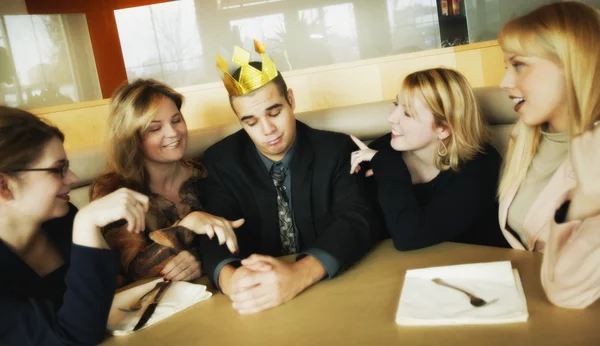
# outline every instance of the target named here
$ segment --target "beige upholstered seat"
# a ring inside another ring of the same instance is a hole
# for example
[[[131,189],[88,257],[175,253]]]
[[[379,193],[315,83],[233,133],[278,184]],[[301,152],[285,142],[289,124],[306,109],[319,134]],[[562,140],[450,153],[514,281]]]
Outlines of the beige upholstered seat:
[[[373,103],[301,113],[297,114],[297,118],[312,127],[355,135],[363,140],[372,140],[389,132],[387,117],[392,106],[391,101]],[[516,114],[506,92],[496,87],[489,87],[485,88],[476,88],[475,93],[483,113],[492,127],[494,136],[492,143],[503,156],[505,154],[511,128],[516,119]],[[80,208],[88,203],[89,186],[96,177],[104,170],[106,157],[104,147],[70,150],[69,155],[72,170],[77,174],[80,180],[73,188],[71,192],[71,201]],[[222,138],[242,128],[238,123],[229,125],[190,131],[189,135],[187,157],[200,157],[208,147]]]

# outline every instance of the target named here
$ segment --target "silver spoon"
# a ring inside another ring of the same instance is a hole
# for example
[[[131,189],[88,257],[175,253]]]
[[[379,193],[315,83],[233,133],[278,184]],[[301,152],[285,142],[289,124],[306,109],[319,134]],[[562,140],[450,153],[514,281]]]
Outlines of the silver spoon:
[[[447,283],[440,278],[436,278],[432,279],[432,281],[437,284],[460,291],[468,296],[470,300],[470,304],[475,307],[483,307],[483,306],[491,304],[497,301],[498,299],[493,300],[488,302],[481,298],[476,296],[473,294],[467,291]]]

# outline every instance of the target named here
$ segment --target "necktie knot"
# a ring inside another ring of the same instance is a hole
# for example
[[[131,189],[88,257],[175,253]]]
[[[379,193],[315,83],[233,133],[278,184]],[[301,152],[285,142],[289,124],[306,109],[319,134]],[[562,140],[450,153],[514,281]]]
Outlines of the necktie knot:
[[[283,166],[281,162],[277,162],[272,166],[270,174],[275,186],[279,187],[279,186],[283,185],[284,180],[285,178],[285,174],[283,170]]]

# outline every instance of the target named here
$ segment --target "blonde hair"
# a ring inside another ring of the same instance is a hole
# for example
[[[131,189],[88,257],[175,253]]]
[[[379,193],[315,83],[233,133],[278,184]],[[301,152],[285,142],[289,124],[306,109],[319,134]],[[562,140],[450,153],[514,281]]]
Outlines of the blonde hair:
[[[460,73],[454,70],[445,68],[434,68],[415,72],[406,76],[402,83],[403,102],[409,110],[414,109],[413,100],[417,97],[424,102],[433,114],[435,125],[445,127],[450,130],[450,134],[443,142],[447,148],[448,154],[443,156],[436,155],[435,162],[436,167],[442,171],[450,169],[458,171],[462,163],[470,161],[479,152],[483,152],[485,144],[489,138],[490,133],[487,124],[482,116],[473,91],[467,79]]]
[[[597,56],[600,49],[600,11],[579,2],[560,2],[543,6],[521,17],[516,18],[505,24],[497,38],[503,51],[523,56],[535,56],[549,60],[563,68],[565,77],[567,106],[570,123],[569,133],[571,138],[583,132],[595,122],[600,114],[600,61]],[[497,195],[502,199],[514,182],[526,173],[537,151],[541,137],[541,126],[529,126],[518,121],[511,136]]]
[[[158,81],[151,79],[138,79],[130,83],[125,82],[118,87],[113,94],[109,108],[108,129],[108,145],[107,172],[100,176],[93,185],[90,191],[90,198],[94,199],[111,192],[121,187],[127,187],[143,193],[149,193],[149,183],[148,174],[144,166],[143,135],[157,113],[161,100],[166,97],[174,102],[179,111],[183,102],[183,96],[168,86]]]

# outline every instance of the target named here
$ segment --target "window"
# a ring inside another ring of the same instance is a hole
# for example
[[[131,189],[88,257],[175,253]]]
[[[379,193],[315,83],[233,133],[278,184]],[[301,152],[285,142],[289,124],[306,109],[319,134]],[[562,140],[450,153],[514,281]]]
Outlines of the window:
[[[301,69],[450,46],[495,38],[500,27],[510,16],[523,14],[546,0],[533,0],[527,3],[515,0],[459,0],[460,12],[452,18],[440,15],[438,9],[439,0],[182,0],[115,11],[128,79],[155,78],[176,88],[220,81],[220,75],[215,65],[217,53],[229,59],[234,44],[252,50],[251,39],[261,40],[280,70]],[[597,4],[600,0],[586,0]]]
[[[557,2],[557,0],[531,0],[527,1],[487,0],[465,0],[466,11],[468,30],[470,42],[476,42],[488,40],[494,40],[504,23],[515,17],[523,15],[542,5]],[[600,8],[600,0],[580,0],[580,1],[596,8]]]
[[[284,0],[217,0],[217,9],[222,10],[233,9],[243,7],[259,5],[276,2],[282,1]]]
[[[357,31],[352,3],[298,10],[296,18],[285,17],[286,21],[278,27],[276,39],[271,42],[270,51],[272,57],[278,64],[279,70],[297,69],[351,61],[360,59],[360,54],[357,37]]]
[[[281,31],[285,29],[285,25],[284,16],[281,14],[270,15],[236,20],[230,21],[230,27],[233,32],[238,33],[241,42],[246,42],[250,40],[256,39],[262,42],[265,42],[276,39]]]
[[[25,108],[35,108],[60,105],[102,98],[86,23],[84,15],[28,15],[10,16],[0,16],[0,104]],[[74,44],[75,39],[78,44]]]
[[[115,11],[115,14],[128,80],[133,80],[137,78],[154,78],[162,81],[174,87],[179,87],[207,82],[207,74],[201,63],[203,52],[199,30],[196,19],[194,1],[190,0],[181,1],[127,9]]]
[[[388,14],[388,20],[391,27],[393,54],[397,54],[437,48],[441,47],[436,0],[387,0]]]

